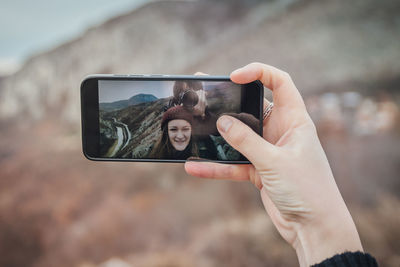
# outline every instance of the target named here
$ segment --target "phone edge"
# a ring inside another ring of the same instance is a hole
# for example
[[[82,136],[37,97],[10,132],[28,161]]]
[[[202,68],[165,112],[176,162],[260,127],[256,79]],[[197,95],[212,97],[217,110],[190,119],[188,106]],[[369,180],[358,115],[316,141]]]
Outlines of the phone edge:
[[[82,116],[83,112],[83,99],[82,94],[83,90],[83,86],[86,81],[92,79],[112,79],[119,78],[124,81],[127,77],[131,80],[147,80],[145,79],[156,80],[159,78],[162,80],[187,79],[216,80],[226,80],[231,81],[230,76],[216,75],[218,76],[196,75],[170,75],[148,74],[91,74],[84,77],[80,85],[81,118],[81,128],[82,150],[83,155],[89,160],[93,161],[102,162],[102,161],[109,162],[147,162],[170,163],[184,163],[192,160],[176,160],[154,159],[125,159],[103,158],[98,158],[89,156],[86,152],[85,149],[86,140],[83,138],[84,134],[84,116]],[[244,161],[226,161],[203,159],[197,159],[192,161],[206,162],[210,162],[226,164],[248,164],[252,163],[248,160]],[[260,107],[263,107],[264,93],[264,87],[260,80],[252,81],[257,83],[260,88],[261,93],[260,102]],[[264,121],[260,120],[260,132],[258,133],[262,138],[263,134],[263,122]],[[260,108],[260,118],[262,118],[263,108]]]

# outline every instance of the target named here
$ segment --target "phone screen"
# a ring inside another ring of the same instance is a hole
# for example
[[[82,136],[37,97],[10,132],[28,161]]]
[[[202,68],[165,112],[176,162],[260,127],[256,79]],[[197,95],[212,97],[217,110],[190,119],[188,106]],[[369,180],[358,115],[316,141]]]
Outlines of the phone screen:
[[[242,155],[228,144],[219,133],[216,126],[217,119],[224,113],[235,117],[252,127],[256,132],[260,133],[260,108],[253,108],[258,106],[259,99],[251,105],[248,98],[250,94],[254,96],[255,92],[251,93],[249,87],[237,84],[225,79],[226,80],[198,79],[163,80],[159,79],[140,80],[118,79],[97,79],[97,118],[93,117],[98,125],[92,138],[96,139],[97,147],[91,151],[96,151],[94,158],[115,160],[176,161],[183,161],[193,157],[203,159],[227,162],[241,162],[246,160]],[[91,110],[95,109],[94,105]]]

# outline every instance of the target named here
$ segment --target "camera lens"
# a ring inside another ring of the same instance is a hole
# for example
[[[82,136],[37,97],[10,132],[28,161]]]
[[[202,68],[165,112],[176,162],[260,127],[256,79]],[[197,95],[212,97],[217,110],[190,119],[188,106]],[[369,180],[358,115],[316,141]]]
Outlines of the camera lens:
[[[183,105],[184,106],[189,107],[193,107],[197,104],[199,99],[197,94],[196,92],[192,90],[187,90],[189,91],[184,92],[183,96],[182,94],[181,102]]]

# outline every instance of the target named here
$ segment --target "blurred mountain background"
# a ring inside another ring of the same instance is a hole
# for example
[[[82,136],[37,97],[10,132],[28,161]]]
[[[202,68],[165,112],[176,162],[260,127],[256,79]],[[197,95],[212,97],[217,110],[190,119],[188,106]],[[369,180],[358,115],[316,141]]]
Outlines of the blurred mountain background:
[[[127,163],[102,163],[86,161],[81,150],[79,85],[84,76],[94,73],[134,74],[139,73],[190,74],[200,71],[216,75],[227,75],[236,68],[254,61],[264,62],[289,72],[304,97],[309,111],[317,126],[320,137],[331,164],[337,183],[356,222],[365,250],[373,254],[382,266],[400,266],[400,260],[400,73],[400,2],[388,0],[320,1],[313,0],[227,1],[198,0],[194,1],[144,1],[138,6],[101,24],[87,29],[83,34],[49,50],[32,55],[15,71],[0,77],[0,250],[0,266],[103,266],[294,266],[298,265],[295,253],[279,236],[263,208],[258,191],[251,184],[199,179],[186,175],[181,164]],[[42,18],[44,25],[53,23]]]

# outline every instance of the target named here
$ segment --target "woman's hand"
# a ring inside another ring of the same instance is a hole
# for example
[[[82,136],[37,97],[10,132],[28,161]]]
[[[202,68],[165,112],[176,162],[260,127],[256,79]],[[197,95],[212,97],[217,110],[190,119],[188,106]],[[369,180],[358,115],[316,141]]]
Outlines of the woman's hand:
[[[241,84],[259,80],[268,88],[272,89],[274,106],[272,113],[264,120],[263,127],[264,136],[260,137],[246,125],[231,116],[221,116],[217,122],[218,130],[227,142],[249,159],[252,165],[233,165],[193,161],[185,163],[185,168],[188,173],[195,176],[206,178],[238,180],[249,180],[260,189],[261,197],[266,210],[277,229],[284,239],[293,246],[297,253],[301,266],[308,266],[319,262],[338,253],[346,251],[362,251],[361,243],[353,221],[341,196],[336,184],[326,157],[319,141],[315,127],[306,110],[302,97],[288,74],[271,66],[259,63],[252,63],[231,73],[231,81]],[[264,107],[270,103],[265,98]]]

